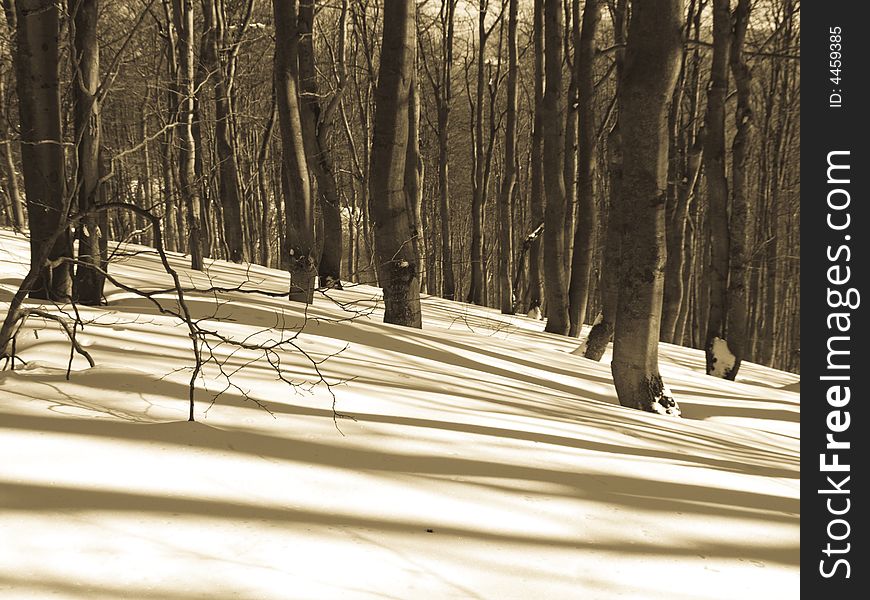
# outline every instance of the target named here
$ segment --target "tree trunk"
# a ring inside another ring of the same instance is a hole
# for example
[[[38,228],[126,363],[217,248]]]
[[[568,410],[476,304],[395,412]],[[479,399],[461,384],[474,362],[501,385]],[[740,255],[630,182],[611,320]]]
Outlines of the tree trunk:
[[[725,131],[725,104],[728,87],[728,67],[731,30],[730,0],[713,0],[713,54],[707,104],[705,153],[705,173],[707,185],[708,212],[711,240],[709,313],[705,337],[706,373],[724,377],[730,369],[726,337],[727,295],[729,260],[728,185],[726,174]]]
[[[47,258],[49,264],[37,265],[43,246],[66,221],[70,203],[65,197],[64,185],[65,181],[60,110],[59,75],[59,6],[50,0],[19,0],[16,4],[16,26],[17,50],[15,61],[21,130],[21,152],[30,235],[31,267],[37,267],[42,271],[28,292],[32,298],[66,301],[70,298],[72,290],[70,263],[64,259],[72,258],[72,246],[69,234],[66,230],[55,239]]]
[[[99,47],[97,38],[98,0],[70,0],[69,11],[73,18],[73,86],[74,126],[77,156],[77,170],[75,184],[75,194],[78,210],[82,213],[92,211],[99,200],[100,171],[99,162],[101,139],[101,120],[99,100],[97,94],[100,76],[99,65]],[[100,250],[100,239],[103,233],[98,225],[98,214],[92,213],[86,216],[78,228],[77,235],[79,241],[78,258],[73,291],[74,298],[82,304],[96,306],[102,302],[104,277],[100,272],[103,261]]]
[[[322,107],[318,87],[315,63],[314,30],[315,6],[314,0],[302,0],[299,10],[299,64],[301,95],[300,107],[309,168],[315,177],[323,222],[323,247],[318,266],[321,286],[341,289],[341,264],[343,253],[343,233],[340,198],[336,181],[334,163],[328,140],[333,116],[342,95],[345,83],[344,59],[347,1],[343,1],[339,27],[339,37],[337,66],[340,78],[337,89],[328,103]]]
[[[182,196],[185,201],[189,240],[188,249],[191,256],[191,268],[195,270],[203,270],[202,217],[201,197],[197,182],[195,164],[196,151],[193,135],[194,101],[195,92],[194,79],[195,75],[193,35],[194,24],[193,5],[192,0],[173,0],[175,27],[177,33],[178,71],[178,127],[179,153],[179,184]]]
[[[734,15],[734,38],[731,45],[730,64],[737,90],[736,131],[732,145],[732,193],[729,229],[730,239],[730,254],[727,319],[727,338],[729,350],[734,356],[734,365],[724,376],[731,380],[735,379],[746,351],[747,337],[747,287],[749,254],[747,248],[747,227],[749,212],[747,193],[747,166],[752,136],[753,119],[751,82],[752,74],[745,60],[743,48],[750,11],[750,0],[739,0]]]
[[[297,92],[299,75],[297,67],[298,47],[297,14],[298,0],[273,0],[276,40],[274,70],[278,112],[281,133],[285,215],[285,239],[282,248],[282,267],[290,272],[290,300],[307,303],[313,302],[315,270],[313,206],[312,202],[308,166],[305,153],[301,117]]]
[[[544,37],[543,0],[534,0],[533,22],[534,68],[534,110],[531,146],[531,160],[529,209],[532,227],[544,222],[544,210],[545,204],[543,188],[543,126],[542,115],[544,84]],[[528,252],[529,267],[528,286],[528,312],[539,310],[543,302],[543,290],[541,273],[543,236],[538,234],[531,242]]]
[[[545,40],[544,57],[546,82],[541,112],[543,132],[543,173],[546,198],[544,240],[544,282],[547,305],[547,323],[545,330],[550,333],[567,334],[569,329],[567,287],[565,273],[565,252],[564,225],[566,202],[563,167],[564,137],[564,105],[562,97],[562,5],[558,0],[544,0],[544,32]]]
[[[420,97],[418,91],[418,84],[415,75],[410,82],[408,106],[408,138],[406,152],[404,181],[405,187],[407,209],[410,220],[411,236],[416,261],[419,266],[418,277],[422,278],[425,271],[425,252],[422,222],[423,178],[423,162],[420,152],[419,128],[420,124]]]
[[[259,261],[264,266],[269,267],[271,263],[271,249],[270,245],[271,223],[270,216],[273,206],[266,171],[266,163],[273,134],[277,109],[273,92],[272,104],[270,115],[263,133],[257,158],[257,180],[260,199],[259,246]]]
[[[245,248],[242,224],[242,199],[239,172],[236,156],[236,142],[232,129],[232,105],[230,94],[232,81],[228,81],[228,68],[221,56],[225,53],[227,42],[227,34],[224,21],[223,6],[218,0],[203,0],[204,39],[202,61],[208,72],[211,79],[215,106],[215,147],[217,163],[218,191],[222,210],[224,239],[228,252],[228,259],[233,262],[241,262],[250,260]]]
[[[498,264],[500,299],[500,306],[502,314],[514,314],[513,286],[511,280],[513,245],[513,214],[512,207],[516,183],[517,143],[516,135],[518,74],[517,47],[518,0],[509,0],[508,17],[508,47],[509,59],[507,79],[507,98],[504,151],[504,170],[499,203],[499,255]]]
[[[612,370],[620,404],[651,412],[678,415],[679,409],[664,384],[658,370],[658,352],[665,257],[665,208],[667,181],[667,124],[668,108],[678,73],[681,44],[682,0],[650,0],[634,5],[629,30],[625,69],[619,92],[620,125],[623,137],[623,232],[620,257],[618,310],[614,335]]]
[[[411,83],[415,74],[414,70],[416,46],[415,0],[385,0],[383,38],[378,78],[371,158],[370,181],[371,210],[375,233],[375,245],[377,260],[381,270],[385,309],[384,323],[422,328],[419,291],[420,266],[411,239],[411,217],[408,211],[404,186],[409,124],[409,99]]]
[[[605,243],[600,280],[602,307],[600,317],[596,319],[587,338],[584,357],[597,361],[601,359],[612,336],[615,328],[619,291],[618,276],[622,226],[622,143],[618,117],[608,135],[606,153],[608,168],[609,195],[608,200],[609,207],[605,235]],[[628,4],[627,0],[617,0],[613,13],[614,44],[616,48],[616,86],[618,95],[624,70]]]
[[[449,300],[455,300],[455,283],[452,246],[452,233],[450,203],[449,170],[449,120],[452,98],[452,71],[455,13],[457,0],[442,0],[441,9],[439,16],[441,25],[441,50],[442,60],[439,66],[439,79],[436,97],[438,132],[438,178],[441,244],[442,297]]]
[[[0,119],[0,136],[3,140],[3,152],[2,163],[5,174],[6,190],[9,200],[9,209],[12,225],[15,231],[23,231],[25,219],[19,186],[15,168],[12,145],[7,126],[7,119]],[[1,73],[0,78],[0,102],[5,102],[5,73]]]
[[[595,38],[600,20],[602,2],[598,0],[587,0],[583,14],[582,27],[575,41],[575,68],[578,92],[578,211],[573,244],[569,298],[570,336],[578,337],[585,318],[589,294],[594,246],[594,238],[597,227],[597,212],[595,200],[595,185],[596,123],[594,109],[594,77],[593,66],[595,51]]]
[[[471,219],[471,278],[467,302],[479,305],[484,305],[484,209],[487,195],[485,176],[485,148],[483,131],[484,109],[484,99],[487,31],[486,23],[488,0],[479,0],[478,19],[478,51],[476,59],[476,99],[474,107],[474,128],[473,167]]]

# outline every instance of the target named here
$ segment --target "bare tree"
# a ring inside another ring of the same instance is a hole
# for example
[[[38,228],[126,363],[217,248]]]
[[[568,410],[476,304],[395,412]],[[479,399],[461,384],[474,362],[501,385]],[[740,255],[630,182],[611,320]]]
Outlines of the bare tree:
[[[100,76],[97,25],[99,10],[99,0],[69,0],[69,12],[72,18],[73,56],[73,103],[77,166],[75,189],[78,210],[88,215],[78,228],[79,252],[73,292],[77,302],[88,305],[99,305],[102,299],[104,278],[100,271],[103,264],[100,241],[104,234],[99,226],[97,216],[91,210],[99,200],[100,176],[101,126],[100,101],[98,97]]]
[[[61,102],[59,88],[59,7],[53,0],[4,0],[7,18],[16,40],[15,64],[18,98],[27,100],[18,102],[21,130],[21,151],[28,220],[30,232],[31,264],[40,271],[29,290],[30,297],[62,301],[70,298],[72,289],[70,264],[62,259],[72,257],[72,246],[69,231],[64,232],[51,240],[51,249],[44,264],[38,264],[41,248],[46,244],[59,223],[63,222],[69,207],[64,188],[65,180],[64,155],[61,125]]]
[[[276,96],[282,143],[282,186],[284,193],[285,217],[285,236],[281,257],[282,267],[290,272],[290,300],[311,303],[313,299],[315,271],[313,207],[304,143],[298,96],[299,84],[298,59],[298,0],[273,0],[276,37],[274,64]]]
[[[517,34],[518,0],[509,0],[508,15],[508,33],[507,40],[508,50],[507,99],[505,131],[503,176],[498,208],[499,220],[499,250],[498,269],[501,313],[506,314],[514,314],[513,286],[511,280],[513,245],[513,212],[512,208],[516,185],[517,141],[516,127],[517,117],[518,64],[517,57]]]
[[[594,107],[594,77],[593,66],[595,55],[595,38],[600,20],[602,2],[598,0],[587,0],[583,12],[582,27],[575,27],[575,60],[574,68],[578,94],[578,180],[577,191],[578,211],[574,235],[569,293],[569,310],[570,324],[569,335],[575,337],[579,336],[586,312],[589,293],[594,247],[594,238],[597,227],[597,211],[595,197],[595,160],[597,137]],[[574,0],[575,20],[579,19],[579,0]]]
[[[301,97],[300,106],[309,167],[314,174],[324,222],[323,239],[323,249],[318,266],[321,286],[327,286],[341,288],[341,263],[343,251],[343,240],[340,196],[336,180],[334,161],[329,143],[333,120],[342,98],[346,81],[345,58],[348,0],[343,0],[338,25],[338,48],[336,52],[336,70],[338,75],[335,89],[329,98],[319,91],[315,61],[314,27],[315,17],[315,0],[302,0],[299,10],[299,62]]]
[[[419,292],[420,282],[420,267],[412,239],[412,220],[407,207],[405,188],[405,163],[407,155],[410,89],[415,73],[416,35],[415,0],[385,0],[383,37],[377,87],[370,176],[371,211],[374,224],[375,246],[384,296],[385,322],[410,327],[422,327]]]
[[[189,239],[188,250],[191,256],[191,269],[203,270],[202,213],[201,196],[197,182],[195,162],[196,158],[196,148],[193,133],[195,90],[195,69],[193,35],[194,31],[193,0],[172,0],[174,25],[177,36],[178,69],[177,88],[178,123],[177,134],[179,145],[179,184],[185,203]]]
[[[620,254],[618,311],[615,324],[612,370],[620,404],[650,412],[679,414],[679,410],[664,384],[658,370],[658,352],[665,257],[665,208],[667,181],[667,122],[668,108],[678,73],[681,42],[682,0],[651,0],[634,4],[630,22],[624,72],[619,91],[620,126],[623,139],[623,231]]]
[[[544,55],[546,81],[541,112],[543,140],[543,173],[546,198],[544,240],[544,263],[545,273],[544,282],[547,304],[547,322],[545,330],[552,333],[567,334],[569,328],[567,286],[565,274],[565,250],[564,221],[566,213],[566,198],[563,168],[564,138],[564,100],[562,96],[562,4],[557,0],[544,0],[544,36],[545,40]]]

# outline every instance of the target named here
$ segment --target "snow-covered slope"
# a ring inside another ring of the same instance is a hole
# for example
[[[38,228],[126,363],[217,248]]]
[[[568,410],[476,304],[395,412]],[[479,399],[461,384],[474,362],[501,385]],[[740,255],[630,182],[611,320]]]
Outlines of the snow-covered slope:
[[[78,336],[98,364],[92,369],[78,356],[66,380],[69,346],[53,325],[33,320],[19,338],[18,351],[27,364],[0,375],[0,598],[125,598],[178,600],[240,598],[635,598],[639,599],[798,598],[799,496],[799,397],[797,376],[746,363],[736,384],[705,376],[699,351],[662,344],[662,372],[682,407],[684,419],[672,419],[618,407],[607,360],[597,363],[572,354],[579,341],[545,334],[539,321],[436,298],[423,298],[423,331],[382,325],[376,288],[359,286],[318,297],[311,308],[250,294],[190,295],[195,317],[221,317],[207,324],[234,338],[276,339],[305,327],[297,340],[332,385],[305,385],[318,379],[311,362],[299,351],[279,353],[282,376],[299,384],[292,388],[254,351],[215,350],[235,372],[230,389],[213,366],[198,385],[197,423],[186,423],[190,352],[186,329],[139,297],[110,288],[108,308],[80,309],[89,326]],[[172,257],[187,284],[286,289],[287,277],[279,271],[214,262],[205,274],[189,272],[183,256]],[[3,312],[26,269],[27,241],[0,230],[0,308]],[[170,285],[154,254],[140,253],[113,264],[111,271],[125,283],[155,290]]]

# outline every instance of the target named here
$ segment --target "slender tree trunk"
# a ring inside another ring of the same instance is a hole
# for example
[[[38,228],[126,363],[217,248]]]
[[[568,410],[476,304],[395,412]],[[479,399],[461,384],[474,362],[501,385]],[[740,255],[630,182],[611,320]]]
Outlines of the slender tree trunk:
[[[70,0],[68,6],[73,26],[73,86],[74,126],[77,156],[77,170],[75,184],[75,193],[78,209],[82,212],[92,211],[99,200],[100,173],[99,162],[101,139],[101,118],[99,101],[97,94],[100,79],[99,58],[99,47],[97,38],[98,0]],[[77,301],[83,304],[96,306],[102,302],[104,277],[100,272],[103,263],[100,251],[100,239],[102,235],[96,214],[92,213],[84,219],[78,229],[77,236],[79,241],[78,260],[74,283],[73,294]]]
[[[732,145],[732,198],[730,216],[730,255],[727,318],[727,340],[729,349],[734,356],[734,366],[724,375],[729,379],[735,379],[746,351],[747,339],[747,313],[748,309],[747,288],[749,254],[747,248],[747,229],[749,214],[747,182],[747,167],[752,137],[753,119],[751,83],[752,74],[745,60],[743,49],[750,11],[750,0],[738,0],[733,19],[734,38],[731,45],[730,64],[737,90],[736,131]]]
[[[622,166],[623,162],[622,149],[622,139],[618,117],[608,135],[606,150],[608,166],[609,196],[608,201],[609,208],[605,233],[605,243],[600,280],[602,307],[600,315],[593,325],[588,336],[584,353],[585,357],[597,361],[601,359],[614,333],[618,305],[620,252],[622,229]],[[617,0],[613,13],[614,44],[616,48],[616,87],[618,96],[624,70],[628,5],[627,0]]]
[[[271,263],[271,253],[270,240],[271,224],[270,215],[272,211],[273,204],[271,200],[269,183],[266,174],[266,164],[273,135],[277,109],[275,96],[273,91],[272,104],[269,118],[263,133],[257,158],[257,180],[260,199],[259,248],[259,258],[262,265],[269,267]]]
[[[407,209],[410,220],[412,245],[419,265],[418,277],[422,278],[425,271],[425,249],[422,224],[423,176],[423,162],[420,150],[419,128],[420,124],[420,100],[416,73],[410,84],[408,106],[408,138],[406,152],[404,182],[405,188]]]
[[[313,297],[315,272],[314,215],[298,97],[299,81],[298,62],[297,0],[273,0],[276,35],[275,60],[275,85],[282,144],[282,172],[285,214],[285,238],[282,248],[282,267],[290,272],[290,301],[312,303]]]
[[[479,0],[478,21],[478,51],[476,59],[476,95],[474,119],[473,181],[471,215],[471,278],[467,301],[479,305],[484,305],[484,210],[486,198],[485,165],[485,143],[483,131],[485,78],[487,30],[486,23],[488,0]]]
[[[563,167],[564,137],[564,105],[562,95],[562,5],[558,0],[544,0],[544,27],[545,45],[544,54],[546,82],[541,113],[543,132],[543,173],[546,198],[544,240],[544,261],[545,275],[544,282],[547,304],[547,323],[545,330],[550,333],[567,334],[569,329],[567,289],[565,273],[565,254],[564,225],[566,202]]]
[[[667,181],[667,124],[668,108],[678,73],[681,40],[682,0],[649,0],[633,6],[626,52],[625,72],[620,86],[619,97],[620,122],[623,136],[623,234],[621,242],[618,313],[615,326],[612,371],[620,405],[663,414],[679,414],[679,409],[664,384],[658,370],[658,352],[665,257],[665,208]]]
[[[711,239],[710,280],[710,302],[705,341],[706,369],[708,374],[717,374],[724,377],[730,368],[727,359],[726,325],[729,260],[728,184],[726,174],[725,131],[725,104],[728,87],[728,67],[731,30],[730,0],[713,0],[713,55],[707,101],[705,155],[705,173],[707,185],[708,211]],[[724,361],[719,366],[714,363]]]
[[[204,35],[202,60],[212,84],[215,107],[215,149],[217,164],[218,192],[223,220],[223,232],[229,260],[236,263],[251,260],[246,251],[242,223],[242,197],[236,153],[236,142],[232,129],[232,105],[230,95],[230,83],[227,79],[227,66],[221,57],[226,51],[226,32],[224,20],[223,7],[219,0],[203,0]]]
[[[511,280],[513,245],[513,213],[512,209],[516,182],[517,140],[516,136],[518,75],[517,44],[518,0],[509,0],[508,17],[508,49],[509,59],[507,78],[507,99],[505,132],[503,177],[499,202],[499,258],[498,262],[500,301],[500,306],[502,314],[514,314],[513,286]]]
[[[441,242],[441,267],[442,279],[441,294],[444,299],[452,300],[456,297],[453,259],[449,170],[449,119],[452,101],[452,71],[456,0],[442,0],[439,16],[441,28],[441,52],[442,60],[439,68],[439,82],[435,91],[436,95],[438,138],[438,180]]]
[[[544,0],[534,0],[533,24],[534,66],[534,111],[532,136],[529,211],[533,228],[544,222],[544,211],[545,203],[543,187],[543,122],[542,118],[544,85]],[[529,312],[540,310],[543,302],[542,269],[542,256],[543,236],[539,235],[532,240],[529,248],[528,307]]]
[[[344,66],[346,19],[348,5],[347,0],[343,1],[339,27],[338,60],[339,82],[336,90],[328,103],[322,106],[318,87],[315,64],[314,29],[315,7],[314,0],[302,0],[299,10],[299,26],[300,30],[299,57],[300,84],[302,93],[300,107],[307,152],[308,164],[315,177],[323,222],[323,247],[318,266],[321,286],[341,288],[341,264],[343,253],[343,233],[340,198],[336,181],[334,162],[328,143],[332,120],[341,98],[346,80]]]
[[[37,261],[45,243],[67,218],[69,203],[64,191],[65,175],[61,127],[59,81],[59,6],[51,0],[17,0],[16,5],[16,27],[10,27],[15,33],[17,48],[15,61],[21,130],[21,153],[30,235],[31,263]],[[61,260],[72,256],[72,245],[69,233],[65,231],[56,238],[48,255],[48,265],[30,265],[42,270],[29,292],[32,298],[64,301],[70,298],[72,290],[70,262]]]
[[[16,172],[11,139],[10,140],[6,119],[0,119],[0,136],[3,140],[3,150],[2,163],[5,174],[6,190],[9,200],[9,209],[12,225],[15,231],[21,231],[25,224],[25,219],[18,180]],[[5,90],[5,73],[0,75],[0,102],[5,102],[6,95]]]
[[[593,66],[595,51],[595,38],[600,20],[602,2],[598,0],[587,0],[584,11],[579,35],[575,41],[575,66],[578,94],[578,212],[574,236],[569,294],[570,336],[578,337],[586,314],[589,295],[594,247],[594,238],[597,227],[597,211],[595,197],[596,122],[594,108],[594,77]]]
[[[411,216],[408,211],[404,186],[408,138],[410,90],[415,73],[416,31],[415,0],[385,0],[382,50],[375,98],[376,102],[371,159],[370,184],[371,209],[375,231],[375,246],[378,263],[381,269],[385,309],[384,323],[422,328],[419,291],[420,266],[412,243]]]
[[[177,35],[178,67],[178,96],[179,183],[182,196],[185,201],[189,240],[188,249],[191,256],[191,268],[195,270],[203,270],[202,216],[201,197],[197,182],[195,164],[196,152],[193,134],[194,104],[195,89],[194,82],[195,73],[193,36],[194,20],[192,0],[173,0],[173,10]]]

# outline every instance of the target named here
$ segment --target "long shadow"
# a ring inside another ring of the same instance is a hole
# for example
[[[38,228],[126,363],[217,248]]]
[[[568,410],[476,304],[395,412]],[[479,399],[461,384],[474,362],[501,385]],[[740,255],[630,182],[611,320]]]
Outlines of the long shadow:
[[[501,543],[510,543],[541,547],[555,547],[581,550],[618,552],[623,554],[687,556],[703,554],[726,558],[752,559],[788,565],[798,565],[798,545],[763,546],[754,544],[741,545],[724,543],[665,545],[639,543],[623,544],[612,541],[595,541],[578,537],[560,538],[495,532],[440,523],[440,515],[428,513],[413,521],[306,510],[285,506],[267,506],[237,503],[209,498],[190,498],[161,496],[149,494],[58,486],[47,486],[0,481],[0,493],[6,510],[67,512],[98,511],[184,515],[240,521],[267,521],[279,523],[351,528],[419,536],[421,544],[425,543],[428,528],[436,535]],[[633,500],[644,503],[657,500],[655,496],[640,496]]]
[[[772,477],[794,478],[798,476],[799,464],[794,456],[778,456],[772,452],[756,451],[755,456],[749,456],[738,447],[728,452],[741,460],[732,460],[699,454],[684,444],[685,451],[669,451],[645,447],[636,447],[626,444],[616,444],[518,429],[510,429],[452,421],[358,412],[349,407],[341,410],[358,421],[434,429],[554,445],[611,454],[655,458],[743,474]],[[157,395],[172,398],[183,398],[187,392],[187,386],[170,380],[156,380],[142,373],[125,374],[125,387],[134,390],[147,390],[149,395]],[[332,410],[279,402],[269,402],[268,407],[274,414],[316,417],[331,420],[335,417]],[[604,415],[592,417],[575,416],[571,422],[603,429],[624,428],[627,424]],[[86,376],[88,383],[94,388],[117,386],[118,372],[98,373]],[[222,405],[238,408],[259,410],[258,406],[234,393],[222,394]],[[101,412],[99,403],[82,401],[64,394],[69,405]],[[115,409],[102,409],[106,414],[128,420],[141,422],[132,412]],[[59,383],[65,379],[63,375],[41,376],[39,381],[48,386],[52,380]],[[517,411],[527,410],[527,405],[506,400],[497,401]],[[382,385],[381,381],[372,378],[372,385]],[[774,466],[770,463],[777,463],[785,466]],[[5,420],[0,422],[0,427],[4,426]],[[24,397],[22,392],[14,392]],[[357,380],[357,384],[366,382]]]
[[[549,484],[555,489],[562,487],[565,496],[582,498],[644,510],[657,510],[669,513],[682,512],[788,523],[797,522],[800,500],[767,494],[611,475],[579,473],[455,457],[414,455],[382,452],[366,448],[346,447],[309,440],[292,439],[260,433],[218,429],[197,423],[143,424],[91,419],[60,419],[51,417],[2,414],[0,425],[4,428],[80,435],[196,447],[287,461],[315,464],[354,471],[361,471],[507,479]]]
[[[103,583],[81,583],[80,576],[73,580],[69,578],[47,578],[44,574],[36,578],[18,577],[0,572],[0,596],[6,590],[12,590],[24,597],[36,597],[59,596],[65,598],[132,598],[139,600],[214,600],[216,592],[214,589],[205,589],[200,592],[163,588],[156,590],[134,585],[107,585]],[[247,595],[240,590],[221,589],[220,593],[224,593],[240,600],[258,600],[257,596]],[[207,582],[206,586],[213,582]]]
[[[787,422],[800,422],[800,412],[789,410],[767,408],[762,406],[744,407],[728,404],[709,405],[687,401],[680,404],[683,415],[689,418],[701,420],[712,417],[739,417],[780,421]]]

